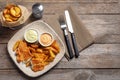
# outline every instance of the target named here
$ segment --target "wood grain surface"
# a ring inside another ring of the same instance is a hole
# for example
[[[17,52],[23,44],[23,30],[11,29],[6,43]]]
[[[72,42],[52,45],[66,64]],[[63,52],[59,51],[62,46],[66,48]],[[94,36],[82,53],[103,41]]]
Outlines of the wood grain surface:
[[[14,3],[23,5],[29,9],[29,11],[31,11],[32,5],[37,2],[41,2],[44,6],[44,11],[43,20],[47,20],[50,18],[54,17],[55,15],[59,15],[63,14],[63,11],[70,5],[74,7],[76,12],[78,16],[84,24],[85,26],[90,32],[95,40],[95,43],[87,48],[80,52],[80,57],[77,59],[73,59],[69,61],[67,61],[65,57],[52,69],[47,73],[37,78],[30,78],[25,75],[18,69],[9,56],[7,50],[7,44],[9,40],[19,29],[17,30],[13,30],[0,26],[0,80],[120,80],[120,30],[120,0],[5,0],[7,1],[0,0],[0,10],[2,10],[6,3]],[[28,20],[25,24],[20,26],[22,27],[35,20]]]

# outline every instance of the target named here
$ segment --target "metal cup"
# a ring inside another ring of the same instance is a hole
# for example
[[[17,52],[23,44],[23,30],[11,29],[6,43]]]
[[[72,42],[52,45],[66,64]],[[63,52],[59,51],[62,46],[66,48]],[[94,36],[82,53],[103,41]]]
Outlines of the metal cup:
[[[38,19],[42,18],[43,12],[43,5],[40,3],[35,3],[32,7],[32,13],[33,17],[37,18]]]

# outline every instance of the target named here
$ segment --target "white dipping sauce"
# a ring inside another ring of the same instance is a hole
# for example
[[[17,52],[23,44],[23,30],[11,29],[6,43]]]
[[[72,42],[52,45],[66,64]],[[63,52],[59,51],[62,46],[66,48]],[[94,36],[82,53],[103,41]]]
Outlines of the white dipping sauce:
[[[26,31],[25,34],[25,39],[26,41],[31,43],[36,42],[38,38],[38,34],[36,30],[32,29],[30,29]]]

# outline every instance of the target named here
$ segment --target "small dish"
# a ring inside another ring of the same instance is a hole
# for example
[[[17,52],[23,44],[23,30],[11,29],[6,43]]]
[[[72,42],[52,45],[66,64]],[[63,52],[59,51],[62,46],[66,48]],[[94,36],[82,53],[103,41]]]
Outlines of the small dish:
[[[38,41],[38,31],[36,29],[30,28],[32,29],[27,29],[24,34],[24,39],[29,43],[34,43]]]
[[[40,46],[41,45],[44,47],[49,46],[53,43],[54,39],[53,35],[50,33],[47,32],[40,34],[39,39]]]

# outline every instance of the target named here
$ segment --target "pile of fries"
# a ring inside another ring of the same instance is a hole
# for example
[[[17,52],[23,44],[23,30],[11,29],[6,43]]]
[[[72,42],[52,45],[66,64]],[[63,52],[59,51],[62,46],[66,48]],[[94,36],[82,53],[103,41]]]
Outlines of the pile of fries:
[[[8,22],[12,22],[16,21],[21,17],[22,13],[20,7],[14,4],[11,4],[7,5],[3,11],[3,15],[6,21]]]
[[[55,39],[53,43],[51,43],[53,44],[47,47],[43,47],[38,44],[34,44],[36,43],[32,44],[25,42],[27,41],[22,40],[18,40],[13,47],[13,51],[15,51],[16,55],[16,59],[18,63],[23,62],[26,66],[27,67],[31,67],[31,69],[35,72],[43,70],[46,65],[47,65],[55,59],[56,55],[60,52],[60,48],[58,43]]]

